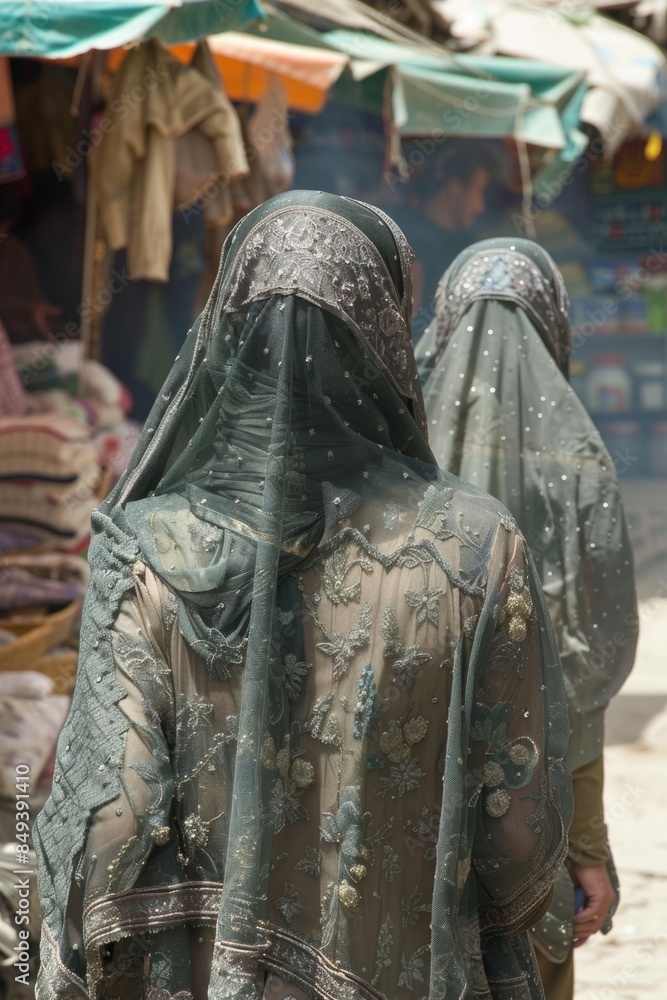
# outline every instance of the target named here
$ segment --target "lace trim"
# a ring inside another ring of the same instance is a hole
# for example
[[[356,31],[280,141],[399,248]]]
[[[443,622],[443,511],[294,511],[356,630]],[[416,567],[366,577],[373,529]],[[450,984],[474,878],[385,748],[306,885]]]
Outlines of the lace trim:
[[[510,937],[518,933],[530,916],[547,896],[554,884],[559,869],[567,857],[568,843],[562,819],[558,813],[561,823],[561,839],[556,849],[528,887],[523,886],[512,896],[501,902],[487,902],[479,906],[480,932],[487,937],[499,934]]]
[[[531,990],[528,979],[524,976],[518,978],[501,982],[494,981],[489,983],[493,1000],[532,1000],[534,995]]]
[[[394,220],[381,209],[366,202],[358,202],[380,217],[390,230],[397,247],[400,259],[403,284],[402,312],[408,329],[410,328],[413,301],[412,286],[412,271],[415,255],[403,232]]]
[[[324,209],[300,206],[287,206],[266,217],[249,232],[238,251],[214,310],[206,323],[208,335],[217,327],[222,312],[241,309],[256,301],[276,294],[297,295],[339,317],[355,331],[400,395],[411,403],[415,419],[426,437],[427,427],[415,358],[404,305],[399,302],[396,290],[377,248],[356,226],[334,213]],[[404,238],[399,247],[405,282],[406,245]],[[394,239],[399,240],[398,229],[392,228]]]
[[[202,882],[168,886],[151,889],[135,889],[98,899],[87,908],[84,914],[84,939],[86,951],[122,937],[149,932],[154,932],[185,921],[197,921],[215,926],[219,909],[222,890],[220,883]]]
[[[43,923],[40,950],[40,965],[35,988],[35,1000],[82,1000],[88,1000],[88,993],[83,981],[69,970],[61,961],[57,944],[47,926]]]
[[[319,1000],[385,1000],[384,995],[362,980],[336,966],[313,946],[284,930],[267,926],[263,928],[269,939],[268,951],[261,961],[270,971],[278,973],[291,983]]]
[[[551,285],[537,266],[530,258],[517,251],[487,248],[476,253],[455,272],[448,270],[439,284],[436,294],[436,358],[440,358],[450,338],[466,310],[477,300],[494,298],[518,303],[535,321],[546,344],[563,372],[567,374],[570,349],[570,328],[568,314],[569,301],[561,274],[554,264]]]

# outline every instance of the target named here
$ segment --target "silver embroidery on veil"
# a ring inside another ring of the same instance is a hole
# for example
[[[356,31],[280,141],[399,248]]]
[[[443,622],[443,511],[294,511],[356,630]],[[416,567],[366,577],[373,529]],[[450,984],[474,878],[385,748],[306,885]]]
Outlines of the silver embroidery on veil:
[[[221,312],[242,308],[251,302],[276,294],[297,295],[333,313],[354,329],[393,383],[399,395],[409,401],[420,429],[427,433],[417,370],[409,339],[405,335],[411,295],[410,261],[411,253],[406,241],[394,223],[390,228],[399,250],[404,291],[401,303],[376,246],[358,228],[340,216],[323,209],[312,210],[289,205],[260,222],[245,238],[221,290],[223,294],[210,300],[215,306],[202,319],[202,332],[205,337],[218,327]],[[341,263],[346,266],[348,277],[340,279]]]

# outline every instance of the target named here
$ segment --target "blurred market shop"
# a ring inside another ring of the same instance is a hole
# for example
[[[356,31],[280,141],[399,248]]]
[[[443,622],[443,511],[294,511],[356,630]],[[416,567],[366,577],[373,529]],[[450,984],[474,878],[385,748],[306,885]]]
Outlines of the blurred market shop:
[[[417,215],[429,165],[462,140],[493,148],[495,166],[476,225],[452,238],[452,252],[481,235],[516,233],[535,237],[551,251],[566,275],[576,330],[572,382],[595,417],[612,452],[631,456],[634,475],[664,475],[667,468],[667,376],[665,348],[667,270],[664,253],[664,58],[659,45],[621,21],[633,22],[633,5],[620,4],[616,21],[583,4],[465,3],[452,0],[374,8],[349,0],[336,0],[323,11],[309,0],[259,6],[194,1],[169,10],[161,4],[134,5],[132,18],[122,4],[106,4],[103,19],[93,3],[49,3],[32,23],[29,3],[0,4],[3,92],[0,207],[12,234],[3,246],[29,250],[37,272],[27,282],[45,304],[37,318],[54,333],[82,344],[82,358],[104,362],[132,396],[132,416],[145,419],[180,340],[208,294],[225,234],[242,214],[271,194],[289,187],[320,187],[380,204],[401,222]],[[416,335],[429,319],[430,285],[416,303]],[[30,339],[21,317],[10,317],[10,339]],[[660,22],[655,11],[642,22],[655,34]],[[42,389],[45,373],[30,378],[27,389]],[[151,174],[151,164],[163,162],[166,149],[170,166]]]

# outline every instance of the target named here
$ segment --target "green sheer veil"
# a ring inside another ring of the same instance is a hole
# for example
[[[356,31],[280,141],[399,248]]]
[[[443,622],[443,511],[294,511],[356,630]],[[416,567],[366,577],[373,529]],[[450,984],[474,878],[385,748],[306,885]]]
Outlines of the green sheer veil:
[[[108,632],[123,596],[132,588],[132,564],[140,557],[177,595],[179,627],[190,648],[201,655],[213,677],[224,680],[245,669],[227,863],[217,937],[246,950],[251,973],[226,967],[224,953],[217,962],[220,996],[254,994],[259,920],[265,907],[271,837],[265,820],[269,792],[257,750],[268,730],[280,746],[289,730],[289,711],[268,704],[282,620],[296,600],[289,576],[341,519],[411,469],[426,482],[438,475],[426,438],[422,398],[409,332],[411,306],[410,249],[398,227],[384,214],[355,201],[308,190],[280,195],[249,214],[234,230],[224,246],[218,276],[206,308],[191,330],[148,419],[126,474],[94,516],[90,561],[94,568],[82,630],[82,646],[99,670],[94,710],[81,681],[75,694],[72,727],[85,727],[93,755],[104,744],[105,755],[97,767],[109,777],[94,786],[87,760],[73,760],[66,794],[58,780],[36,831],[50,845],[42,882],[46,929],[64,925],[75,859],[83,844],[90,815],[120,792],[112,764],[120,762],[126,721],[115,707],[126,694],[112,676]],[[67,842],[53,838],[51,819],[55,814],[72,825]],[[79,803],[79,817],[63,808],[68,796]],[[80,971],[82,955],[70,951],[66,960]],[[293,641],[299,647],[297,621]],[[67,953],[66,934],[59,945]]]
[[[484,489],[503,502],[514,515],[532,551],[552,615],[568,689],[571,734],[568,760],[572,769],[589,762],[602,752],[604,710],[632,668],[638,630],[632,555],[615,467],[590,417],[567,381],[570,339],[567,296],[561,274],[547,252],[532,241],[499,237],[474,244],[457,258],[442,278],[436,297],[436,317],[416,349],[424,392],[431,446],[440,466]]]
[[[368,470],[381,465],[389,480],[401,454],[432,462],[424,435],[419,383],[407,336],[409,309],[409,251],[398,230],[392,235],[389,220],[363,205],[324,194],[295,192],[277,197],[245,218],[227,241],[217,280],[196,332],[198,349],[177,397],[161,419],[146,452],[119,494],[130,532],[140,540],[149,565],[180,595],[181,633],[220,679],[244,662],[245,673],[234,784],[236,789],[228,840],[236,846],[228,860],[217,932],[219,940],[247,947],[249,972],[240,969],[236,952],[227,964],[224,948],[215,966],[221,988],[236,996],[255,993],[253,952],[263,908],[261,884],[267,879],[271,844],[262,827],[270,792],[257,750],[270,727],[276,745],[282,745],[289,730],[288,713],[281,713],[282,725],[270,726],[269,679],[278,637],[277,591],[282,581],[315,549],[328,527],[350,514],[378,487]],[[210,532],[210,548],[193,559],[190,531],[203,523]],[[161,475],[151,496],[145,497],[145,476],[155,477]],[[289,458],[299,455],[299,468]]]

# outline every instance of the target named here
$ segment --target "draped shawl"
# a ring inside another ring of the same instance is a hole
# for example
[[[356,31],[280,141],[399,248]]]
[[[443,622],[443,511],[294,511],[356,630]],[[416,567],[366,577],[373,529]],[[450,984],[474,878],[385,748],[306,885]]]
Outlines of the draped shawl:
[[[38,1000],[82,997],[163,1000],[243,1000],[267,994],[266,973],[277,973],[315,998],[437,997],[539,998],[542,992],[524,929],[543,911],[565,848],[570,809],[565,754],[567,713],[556,647],[537,579],[513,520],[499,503],[437,469],[426,440],[422,398],[410,338],[410,251],[401,233],[384,215],[358,203],[313,192],[295,192],[273,199],[239,223],[225,245],[216,284],[155,405],[126,475],[93,517],[92,579],[84,610],[80,661],[72,710],[60,739],[52,794],[36,822],[35,837],[44,920]]]
[[[571,346],[567,296],[561,275],[548,253],[532,241],[497,238],[474,244],[457,258],[438,286],[435,319],[417,348],[428,419],[431,446],[439,465],[499,498],[514,515],[530,547],[550,609],[564,670],[570,710],[569,764],[574,770],[602,753],[604,710],[632,667],[639,632],[632,555],[616,470],[595,426],[566,380]]]

